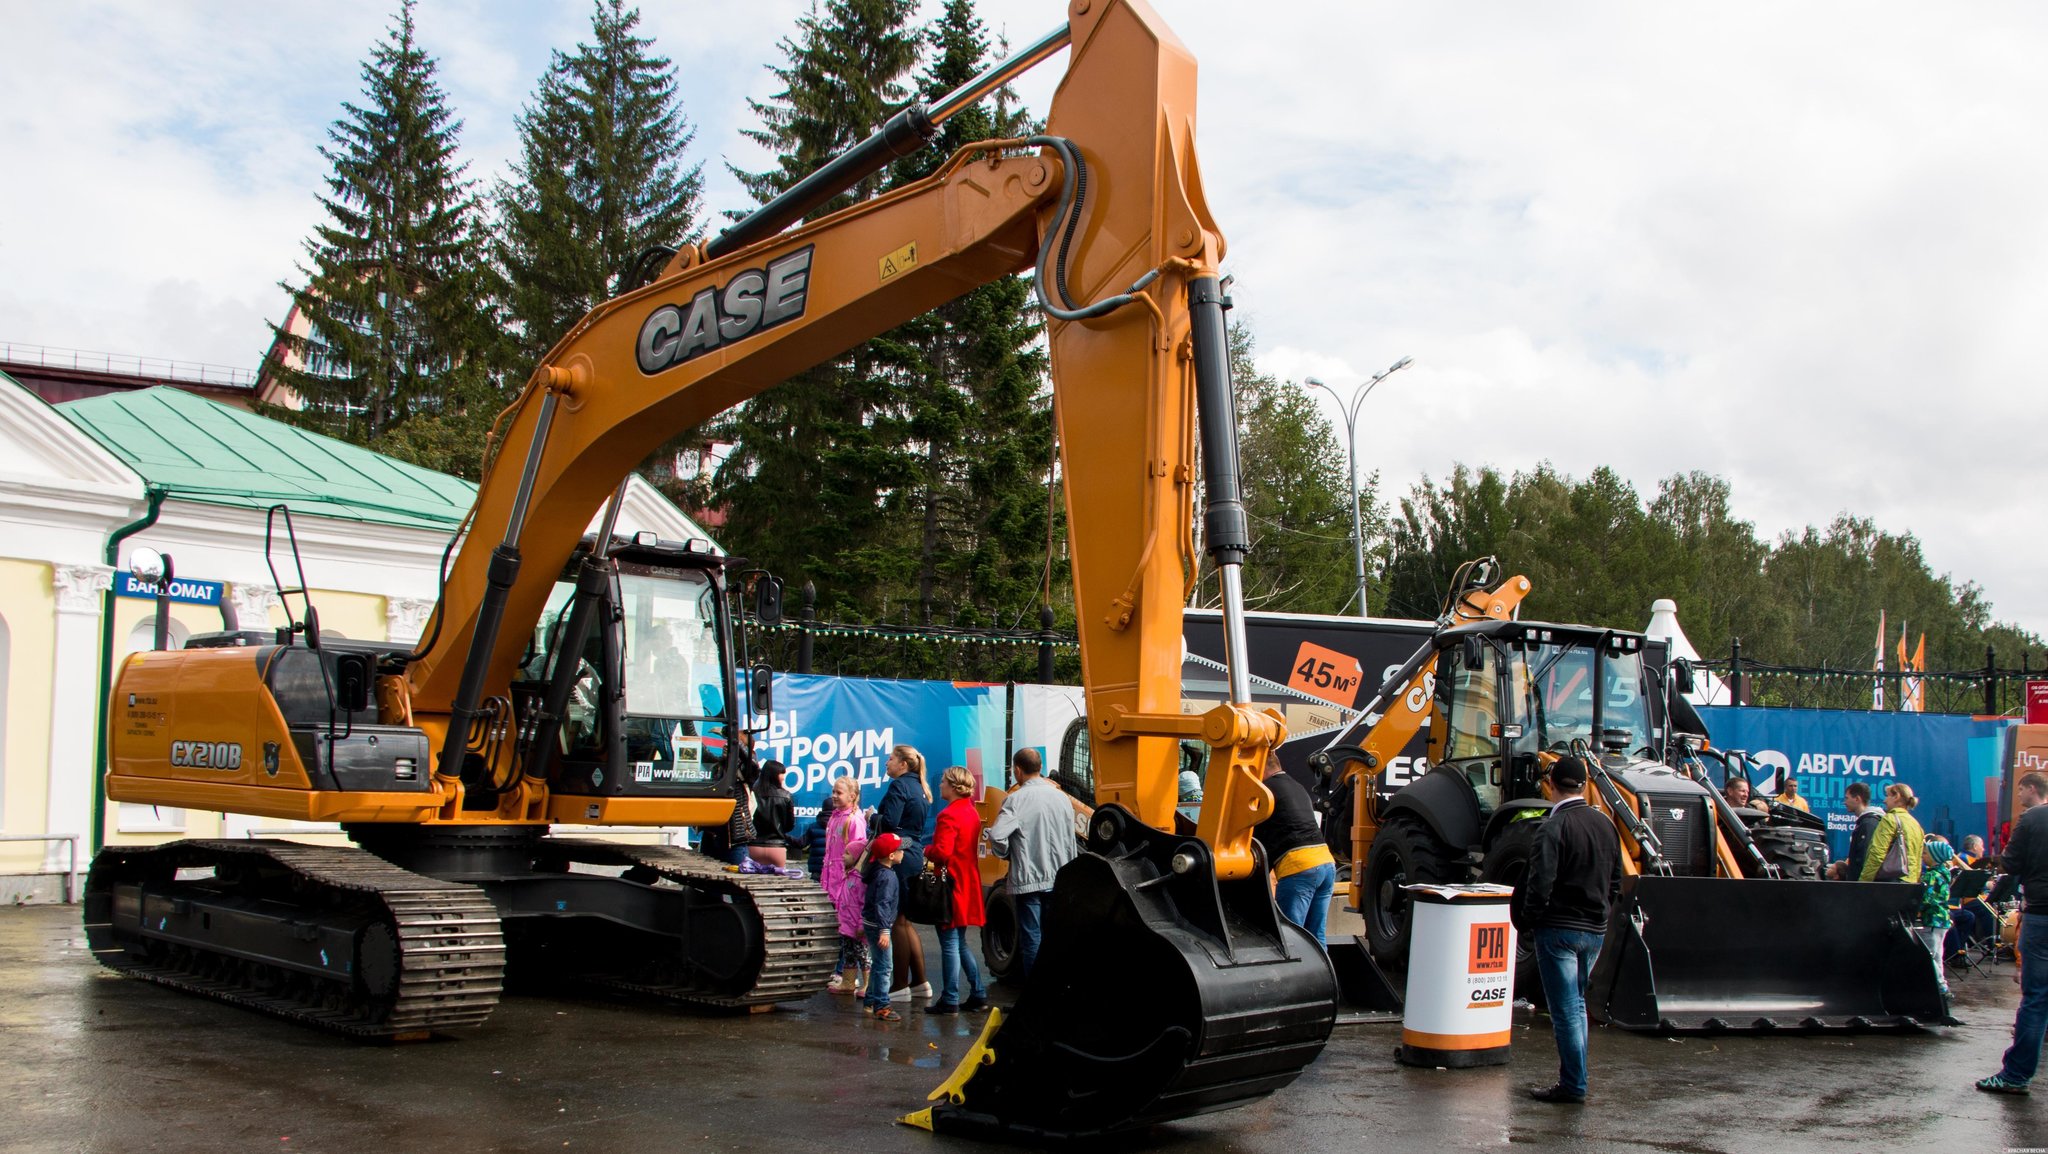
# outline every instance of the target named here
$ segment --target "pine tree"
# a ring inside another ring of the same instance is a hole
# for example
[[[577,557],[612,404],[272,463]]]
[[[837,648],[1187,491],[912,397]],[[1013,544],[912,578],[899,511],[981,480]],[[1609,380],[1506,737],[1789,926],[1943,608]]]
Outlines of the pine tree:
[[[652,52],[652,40],[635,35],[640,13],[620,0],[597,0],[592,17],[592,42],[579,44],[574,54],[556,52],[532,103],[517,120],[523,147],[510,181],[500,181],[495,192],[499,221],[494,253],[503,277],[503,297],[525,365],[533,363],[591,308],[616,294],[618,277],[638,255],[654,245],[674,247],[697,235],[702,186],[701,163],[685,166],[684,157],[696,134],[680,108],[674,64]]]
[[[484,252],[476,201],[456,155],[460,127],[436,78],[437,63],[417,44],[413,0],[403,0],[394,25],[363,66],[364,104],[345,104],[320,153],[333,166],[321,204],[329,217],[307,241],[302,287],[285,286],[307,327],[300,332],[290,319],[271,328],[285,357],[270,371],[305,401],[305,409],[276,408],[271,414],[375,448],[411,417],[435,417],[467,396],[490,392],[490,324],[479,277]]]
[[[818,585],[824,617],[901,621],[905,608],[899,595],[910,577],[902,550],[887,539],[891,513],[913,502],[917,475],[898,389],[915,370],[915,352],[899,342],[875,340],[781,383],[724,417],[712,435],[734,445],[714,480],[712,501],[724,507],[727,545],[797,586],[809,579]],[[828,0],[821,11],[800,19],[796,37],[782,40],[786,64],[771,69],[785,87],[769,102],[749,102],[763,125],[746,134],[776,154],[776,165],[763,172],[732,171],[753,196],[764,203],[878,127],[906,95],[903,82],[917,61],[917,40],[907,23],[914,11],[912,0]],[[883,186],[877,175],[818,213],[871,196]]]

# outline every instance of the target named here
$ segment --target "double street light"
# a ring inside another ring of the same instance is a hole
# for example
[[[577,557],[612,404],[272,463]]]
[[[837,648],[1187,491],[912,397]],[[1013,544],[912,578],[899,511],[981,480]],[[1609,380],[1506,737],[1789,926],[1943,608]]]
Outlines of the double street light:
[[[1364,399],[1383,380],[1412,363],[1412,357],[1404,356],[1359,386],[1347,406],[1341,395],[1321,380],[1312,377],[1305,379],[1308,385],[1325,391],[1336,401],[1344,419],[1349,470],[1354,552],[1356,571],[1358,616],[1368,617],[1367,577],[1363,552],[1356,453],[1355,423]]]

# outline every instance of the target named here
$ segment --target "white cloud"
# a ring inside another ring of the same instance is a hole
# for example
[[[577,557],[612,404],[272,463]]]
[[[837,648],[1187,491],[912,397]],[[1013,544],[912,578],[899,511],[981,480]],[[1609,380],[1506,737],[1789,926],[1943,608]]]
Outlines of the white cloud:
[[[2048,106],[2048,11],[2021,5],[1387,5],[1323,0],[1247,9],[1223,0],[1154,1],[1202,64],[1200,149],[1210,203],[1228,236],[1240,315],[1254,326],[1267,370],[1347,387],[1405,354],[1417,360],[1366,403],[1360,460],[1398,488],[1459,461],[1517,469],[1547,459],[1578,476],[1609,463],[1647,493],[1661,476],[1696,467],[1731,479],[1739,512],[1770,534],[1852,511],[1921,538],[1933,566],[1983,582],[2000,615],[2048,632],[2031,577],[2048,565],[2026,472],[2048,405],[2033,377],[2048,360],[2048,213],[2048,144],[2036,110]],[[250,365],[318,207],[319,143],[391,14],[386,6],[106,4],[10,5],[0,20],[12,42],[38,45],[0,77],[0,149],[15,171],[0,187],[0,339]],[[643,28],[677,64],[714,211],[744,204],[722,162],[759,169],[767,159],[740,135],[807,0],[645,6]],[[587,35],[587,5],[425,0],[420,36],[440,58],[476,177],[494,179],[517,144],[511,121],[555,48]],[[1023,43],[1063,18],[1051,0],[984,0],[987,23]],[[1064,57],[1019,87],[1043,111]]]

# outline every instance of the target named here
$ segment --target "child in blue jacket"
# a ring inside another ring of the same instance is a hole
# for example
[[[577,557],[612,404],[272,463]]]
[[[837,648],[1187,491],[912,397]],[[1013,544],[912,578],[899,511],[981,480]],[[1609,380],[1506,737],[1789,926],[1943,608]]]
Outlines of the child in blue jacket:
[[[880,1021],[898,1021],[902,1016],[890,1006],[887,976],[891,973],[891,928],[898,918],[900,902],[900,883],[893,869],[904,857],[901,839],[894,833],[881,833],[870,842],[862,875],[866,888],[862,915],[863,931],[869,946],[872,977],[863,1000],[866,1013]]]

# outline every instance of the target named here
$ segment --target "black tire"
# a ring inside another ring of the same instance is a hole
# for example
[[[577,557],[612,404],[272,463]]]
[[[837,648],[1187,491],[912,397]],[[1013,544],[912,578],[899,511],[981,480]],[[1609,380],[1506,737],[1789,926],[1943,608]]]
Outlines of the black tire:
[[[999,881],[988,888],[984,898],[986,920],[980,931],[981,953],[987,968],[994,980],[1008,983],[1017,980],[1011,975],[1016,963],[1019,943],[1017,910],[1010,888],[1006,881]]]
[[[1481,872],[1481,881],[1515,887],[1516,892],[1510,900],[1511,917],[1517,927],[1514,988],[1518,996],[1537,1006],[1545,1004],[1531,936],[1523,914],[1523,888],[1527,878],[1542,820],[1533,818],[1510,822],[1487,850]]]
[[[1456,864],[1459,854],[1436,838],[1418,818],[1398,813],[1378,831],[1370,849],[1362,881],[1362,915],[1372,956],[1384,966],[1396,966],[1405,962],[1410,948],[1411,902],[1400,887],[1405,884],[1464,882],[1465,870]]]
[[[1824,877],[1828,862],[1828,848],[1822,835],[1817,831],[1802,828],[1766,826],[1750,829],[1751,837],[1767,860],[1778,867],[1783,877],[1796,880],[1819,880]]]

